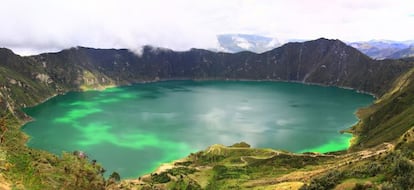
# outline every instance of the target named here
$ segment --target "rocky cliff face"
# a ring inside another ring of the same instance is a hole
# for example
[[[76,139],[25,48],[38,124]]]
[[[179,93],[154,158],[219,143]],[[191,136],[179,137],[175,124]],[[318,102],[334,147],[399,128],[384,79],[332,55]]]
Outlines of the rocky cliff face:
[[[8,116],[21,118],[24,116],[16,110],[23,107],[34,105],[55,94],[59,88],[56,84],[51,81],[43,67],[31,58],[23,57],[14,54],[9,49],[0,49],[0,115],[8,114]]]
[[[27,57],[21,57],[6,49],[0,49],[1,94],[2,100],[0,104],[6,110],[12,111],[25,106],[31,106],[53,95],[71,90],[79,90],[87,88],[97,88],[110,85],[119,85],[149,81],[176,79],[215,80],[237,80],[241,79],[254,80],[268,80],[289,81],[347,87],[371,93],[379,96],[385,93],[396,78],[413,66],[409,61],[395,60],[375,61],[349,46],[338,40],[319,39],[302,43],[288,43],[283,46],[261,54],[243,52],[234,54],[213,52],[199,49],[194,49],[184,52],[177,52],[170,50],[145,46],[141,56],[125,49],[96,49],[80,47],[68,49],[57,53],[49,53]]]

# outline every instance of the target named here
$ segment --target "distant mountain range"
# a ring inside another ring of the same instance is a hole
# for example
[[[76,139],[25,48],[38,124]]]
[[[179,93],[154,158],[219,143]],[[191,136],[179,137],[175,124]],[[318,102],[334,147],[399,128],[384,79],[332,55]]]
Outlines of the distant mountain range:
[[[273,49],[282,45],[276,38],[272,38],[258,35],[244,34],[223,34],[217,36],[217,39],[219,43],[220,47],[219,46],[219,51],[222,51],[231,53],[235,53],[243,51],[249,51],[253,52],[260,53]]]
[[[388,59],[386,58],[395,59],[409,57],[414,55],[414,52],[412,47],[414,46],[414,41],[399,41],[379,40],[370,40],[372,41],[360,42],[351,42],[347,44],[359,50],[363,53],[369,56],[374,59]]]
[[[414,46],[410,46],[410,47],[400,50],[394,53],[387,57],[387,58],[392,59],[396,59],[410,57],[414,57]]]
[[[219,45],[218,51],[234,53],[245,51],[249,51],[257,53],[262,53],[281,46],[282,44],[277,38],[273,38],[264,36],[249,34],[222,34],[217,36],[217,38]],[[380,60],[385,59],[396,59],[410,57],[414,56],[414,40],[410,41],[402,41],[380,40],[370,40],[372,41],[352,42],[348,42],[347,44],[357,49],[371,58]],[[302,42],[307,40],[286,40],[289,42]]]

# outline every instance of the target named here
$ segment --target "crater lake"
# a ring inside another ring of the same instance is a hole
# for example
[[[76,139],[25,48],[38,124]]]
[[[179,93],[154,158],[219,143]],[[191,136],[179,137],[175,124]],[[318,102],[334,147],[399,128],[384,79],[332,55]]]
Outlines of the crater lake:
[[[83,151],[92,159],[96,159],[107,171],[106,176],[114,171],[119,173],[122,178],[132,178],[152,172],[162,163],[174,161],[215,144],[231,145],[243,141],[257,148],[268,148],[286,150],[294,152],[304,152],[308,151],[323,152],[342,150],[347,149],[352,135],[339,133],[341,130],[349,128],[358,121],[354,113],[359,108],[369,105],[374,100],[372,96],[345,89],[285,82],[221,81],[166,81],[111,88],[101,91],[72,92],[57,96],[37,106],[24,110],[35,120],[24,125],[22,130],[30,136],[28,146],[49,151],[58,155],[64,152]]]

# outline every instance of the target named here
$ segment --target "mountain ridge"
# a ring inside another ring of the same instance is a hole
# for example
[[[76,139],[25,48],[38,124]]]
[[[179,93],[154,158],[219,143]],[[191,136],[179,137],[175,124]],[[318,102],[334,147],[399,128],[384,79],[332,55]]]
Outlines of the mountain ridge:
[[[395,52],[387,57],[389,59],[398,59],[403,58],[414,57],[414,45],[413,45],[409,47]]]

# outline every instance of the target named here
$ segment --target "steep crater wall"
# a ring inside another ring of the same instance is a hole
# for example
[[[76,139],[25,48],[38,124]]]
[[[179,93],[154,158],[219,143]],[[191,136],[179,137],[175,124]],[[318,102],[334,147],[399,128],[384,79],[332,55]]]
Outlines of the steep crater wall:
[[[134,83],[162,80],[181,79],[206,80],[264,80],[287,81],[344,87],[366,92],[380,97],[391,89],[401,75],[408,72],[413,65],[411,60],[385,60],[379,61],[373,60],[351,47],[338,40],[322,39],[299,43],[290,43],[270,51],[259,54],[248,52],[242,52],[234,54],[215,52],[198,49],[182,52],[176,52],[171,50],[151,47],[147,46],[143,48],[142,54],[138,55],[126,49],[97,49],[80,47],[68,49],[57,53],[47,53],[35,56],[21,57],[6,49],[0,49],[0,114],[19,119],[26,118],[20,110],[25,107],[35,105],[55,95],[73,90],[92,89],[115,85],[124,85]]]

